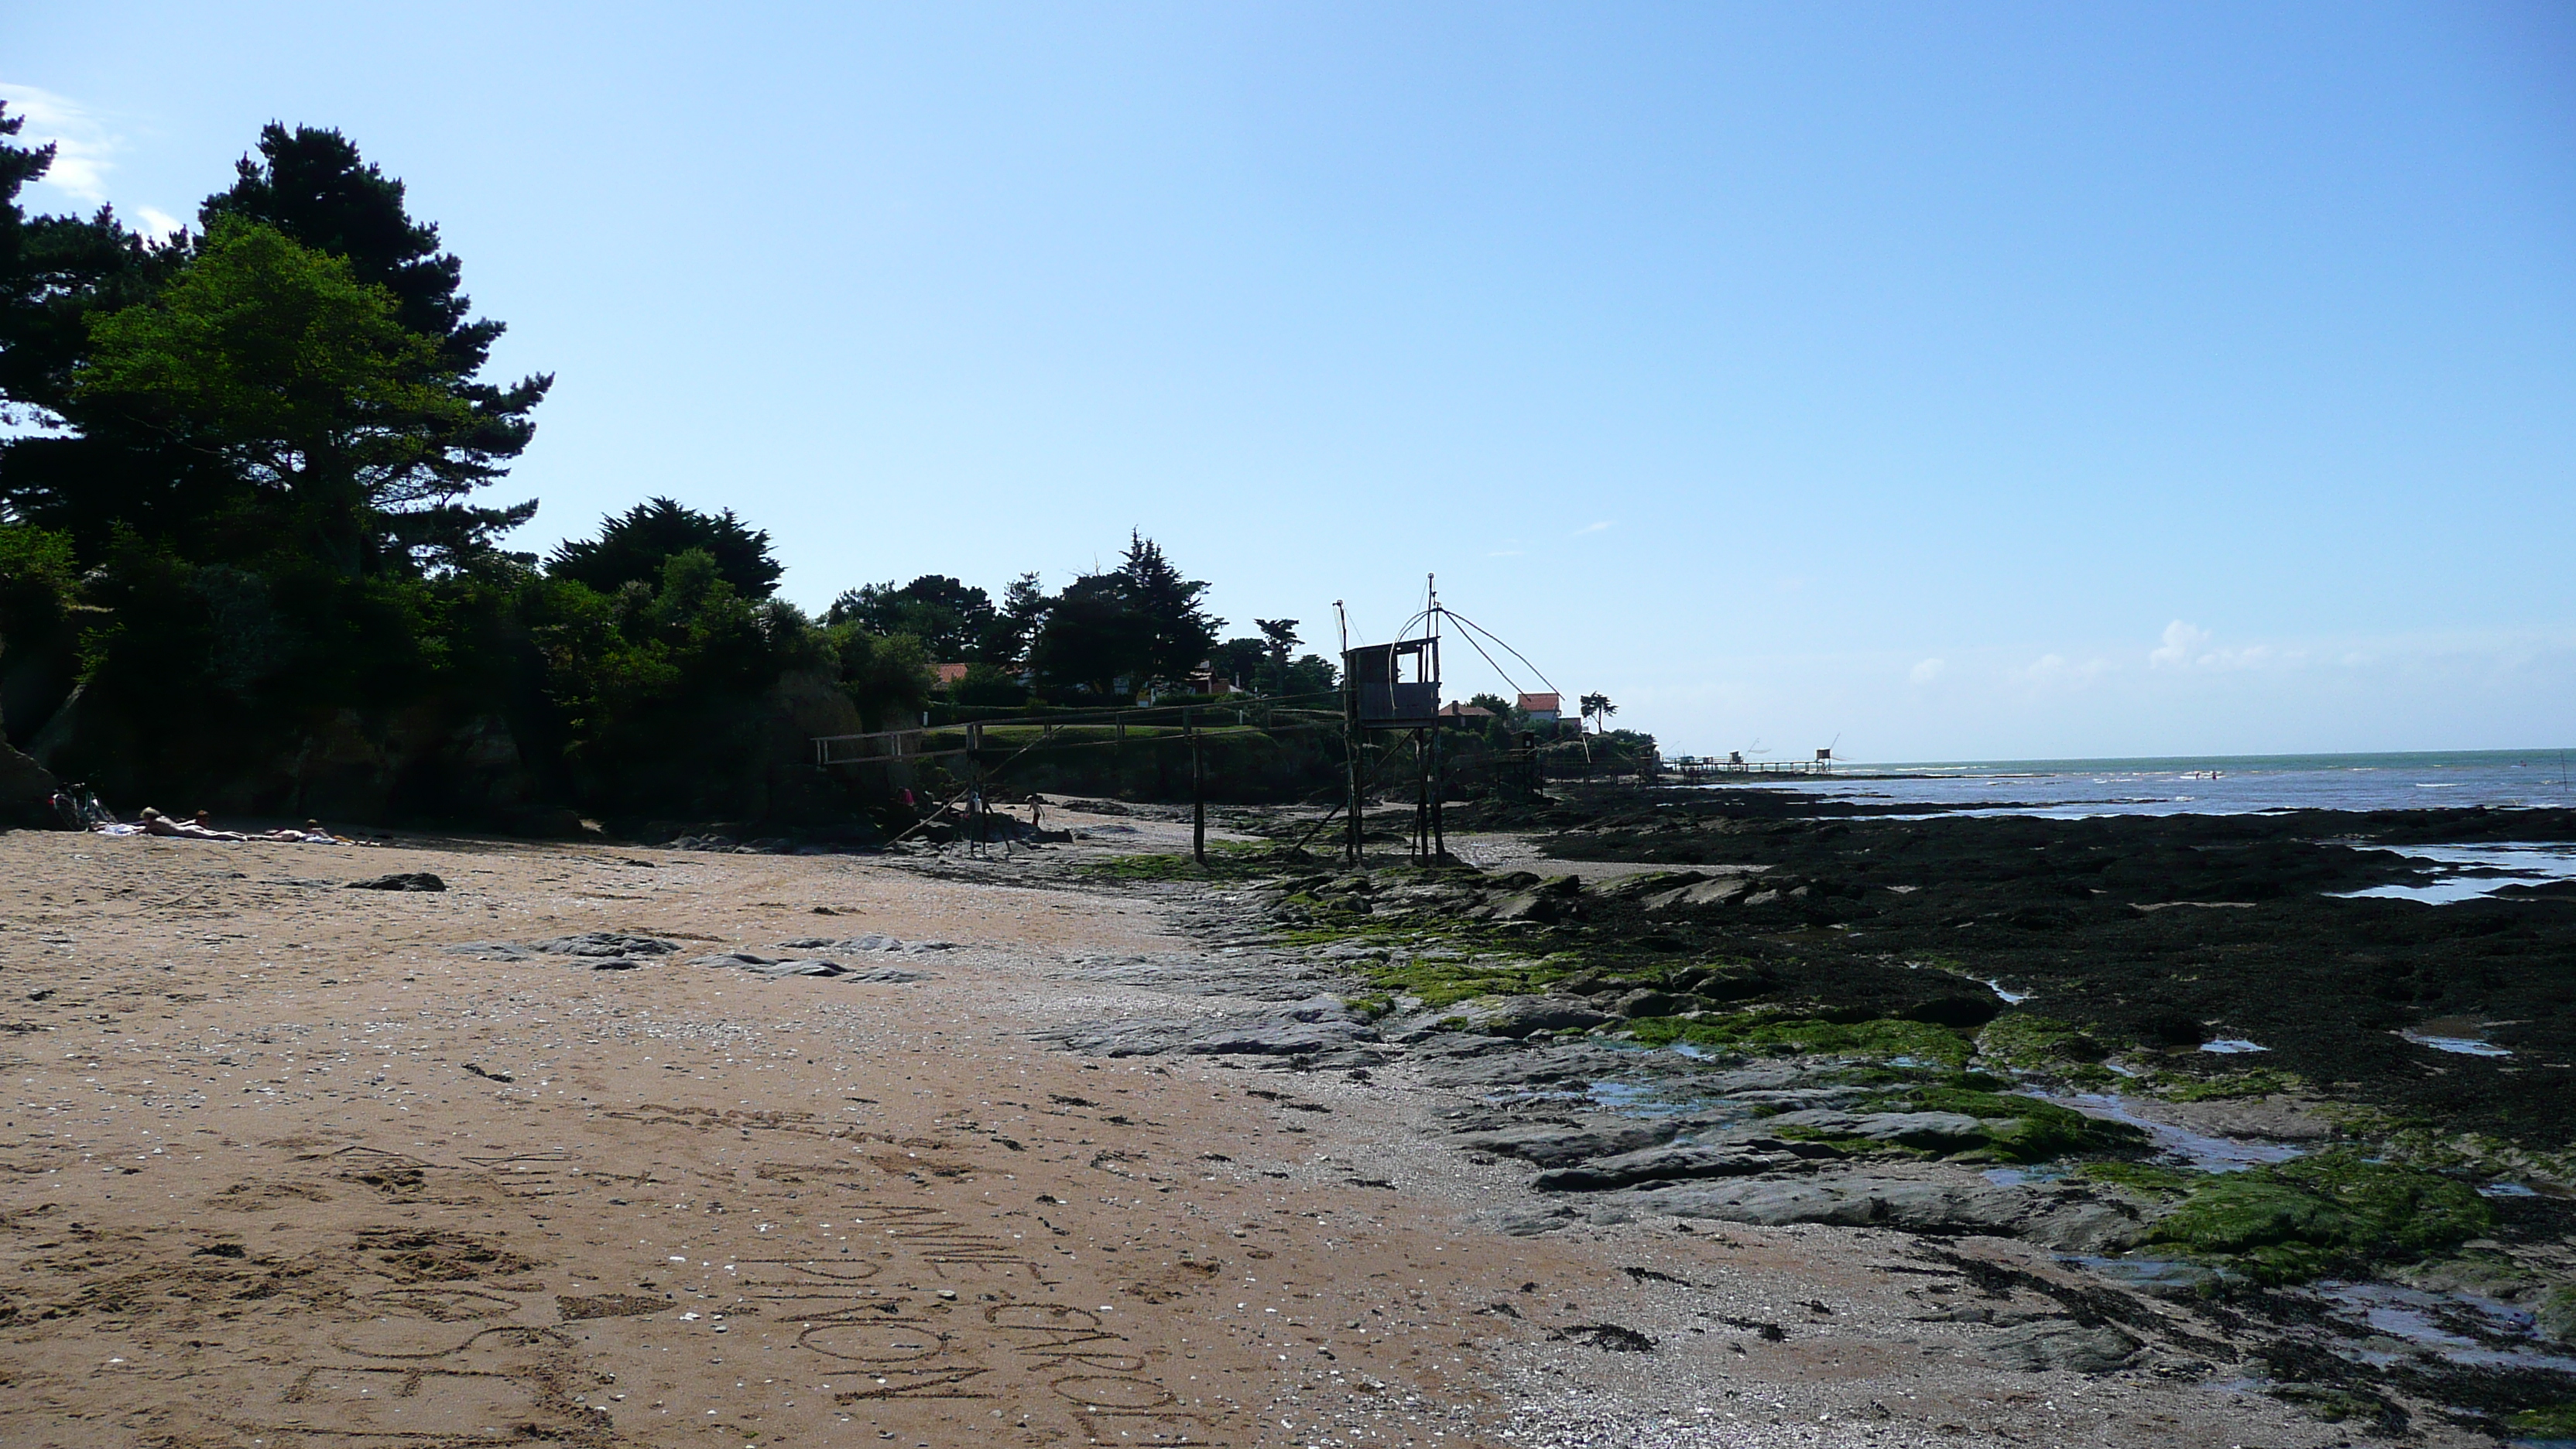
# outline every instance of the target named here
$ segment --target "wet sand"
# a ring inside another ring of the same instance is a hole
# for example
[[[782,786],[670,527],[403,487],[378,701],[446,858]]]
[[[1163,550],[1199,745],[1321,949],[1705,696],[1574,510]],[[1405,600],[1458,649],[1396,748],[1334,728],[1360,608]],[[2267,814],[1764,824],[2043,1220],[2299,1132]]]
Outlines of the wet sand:
[[[536,1442],[670,1446],[856,1444],[2340,1444],[2354,1435],[2222,1381],[2021,1371],[1990,1362],[1975,1323],[1924,1320],[1964,1302],[2035,1314],[2048,1300],[1980,1288],[1911,1236],[1868,1229],[1614,1225],[1512,1239],[1480,1222],[1527,1174],[1426,1145],[1446,1098],[1383,1075],[1294,1073],[1226,1059],[1083,1060],[1030,1035],[1172,998],[1066,976],[1069,956],[1201,950],[1146,895],[929,875],[907,862],[448,840],[364,850],[17,833],[0,836],[0,1326],[0,1443],[245,1449]],[[956,947],[871,956],[924,974],[909,984],[759,976],[687,964],[690,955],[872,933]],[[579,958],[480,960],[444,948],[596,930],[648,933],[684,948],[634,970],[593,971]],[[1941,1250],[2052,1275],[2047,1257],[2004,1240],[1956,1239]],[[345,881],[395,871],[435,871],[444,894],[349,891]]]

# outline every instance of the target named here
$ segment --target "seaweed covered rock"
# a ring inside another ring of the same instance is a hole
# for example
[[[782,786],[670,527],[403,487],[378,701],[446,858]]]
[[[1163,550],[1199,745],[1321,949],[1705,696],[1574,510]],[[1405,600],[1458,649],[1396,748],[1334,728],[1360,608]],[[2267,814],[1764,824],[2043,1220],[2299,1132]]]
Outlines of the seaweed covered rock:
[[[2197,1184],[2182,1205],[2155,1227],[2149,1238],[2266,1284],[2292,1283],[2362,1267],[2376,1260],[2411,1258],[2451,1246],[2489,1229],[2494,1213],[2472,1188],[2448,1179],[2368,1159],[2348,1148],[2242,1172],[2215,1175]]]
[[[2535,1312],[2536,1326],[2542,1336],[2556,1343],[2576,1345],[2576,1285],[2564,1285],[2554,1289],[2544,1297]]]

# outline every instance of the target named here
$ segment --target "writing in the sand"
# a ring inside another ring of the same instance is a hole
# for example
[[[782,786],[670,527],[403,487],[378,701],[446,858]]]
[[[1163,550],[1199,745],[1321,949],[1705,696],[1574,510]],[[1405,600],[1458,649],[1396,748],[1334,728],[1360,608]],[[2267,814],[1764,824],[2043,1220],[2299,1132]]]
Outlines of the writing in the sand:
[[[1126,1336],[1109,1328],[1100,1312],[1039,1297],[1053,1288],[1036,1262],[1009,1238],[977,1230],[938,1207],[862,1199],[845,1206],[892,1255],[875,1261],[782,1256],[740,1260],[747,1296],[775,1305],[772,1312],[800,1323],[797,1346],[861,1373],[871,1382],[835,1396],[843,1404],[914,1399],[993,1399],[1006,1391],[993,1372],[1007,1366],[1003,1379],[1040,1382],[1051,1396],[1089,1422],[1109,1421],[1167,1443],[1214,1444],[1212,1416],[1184,1405],[1177,1394],[1147,1373],[1148,1359]],[[940,1280],[981,1289],[972,1302],[953,1301],[960,1295],[877,1288],[898,1259],[909,1259]],[[842,1169],[814,1168],[802,1171],[825,1177]]]

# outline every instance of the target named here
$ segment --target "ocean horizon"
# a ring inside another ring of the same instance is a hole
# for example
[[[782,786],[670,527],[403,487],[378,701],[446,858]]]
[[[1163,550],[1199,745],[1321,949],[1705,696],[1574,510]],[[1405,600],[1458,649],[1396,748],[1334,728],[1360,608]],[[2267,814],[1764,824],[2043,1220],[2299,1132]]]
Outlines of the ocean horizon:
[[[1934,771],[1976,774],[2195,771],[2217,770],[2277,773],[2282,771],[2543,768],[2554,773],[2564,764],[2576,774],[2576,745],[2564,747],[2468,751],[2344,752],[2236,755],[2191,755],[1879,762],[1834,761],[1836,771]]]
[[[2571,808],[2576,800],[2576,746],[2565,749],[2121,757],[2114,758],[1899,762],[1836,762],[1826,775],[1719,778],[1713,786],[1751,784],[1883,803],[1918,804],[1942,811],[2047,815],[2234,813],[2295,809],[2356,811],[2455,808]]]

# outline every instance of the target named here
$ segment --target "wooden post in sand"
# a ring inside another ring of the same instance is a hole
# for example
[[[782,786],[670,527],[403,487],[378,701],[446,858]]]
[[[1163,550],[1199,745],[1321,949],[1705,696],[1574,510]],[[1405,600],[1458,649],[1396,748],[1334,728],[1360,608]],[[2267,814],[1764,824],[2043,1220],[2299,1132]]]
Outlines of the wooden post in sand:
[[[1193,858],[1201,867],[1206,866],[1204,775],[1202,745],[1193,710],[1184,710],[1184,723],[1189,739],[1191,758],[1191,784],[1193,795]]]
[[[1362,763],[1361,759],[1362,737],[1358,722],[1358,696],[1356,683],[1346,675],[1344,694],[1344,738],[1347,770],[1346,831],[1346,859],[1353,868],[1361,866],[1364,859]]]

